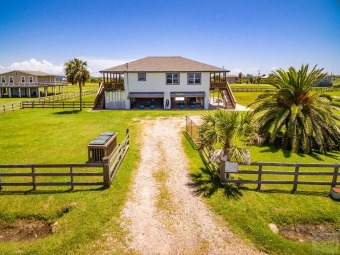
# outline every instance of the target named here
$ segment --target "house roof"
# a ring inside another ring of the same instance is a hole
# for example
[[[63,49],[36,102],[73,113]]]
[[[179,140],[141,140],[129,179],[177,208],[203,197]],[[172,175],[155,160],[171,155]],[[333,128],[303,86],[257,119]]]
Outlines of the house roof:
[[[21,72],[29,75],[40,76],[57,76],[59,75],[45,73],[45,72],[38,71],[34,71],[20,70],[13,70],[3,73],[0,74],[2,75],[7,74],[17,71],[17,72]]]
[[[199,62],[185,58],[181,57],[147,57],[141,59],[124,64],[107,69],[100,71],[101,72],[199,72],[197,71],[204,72],[230,72],[228,70]]]

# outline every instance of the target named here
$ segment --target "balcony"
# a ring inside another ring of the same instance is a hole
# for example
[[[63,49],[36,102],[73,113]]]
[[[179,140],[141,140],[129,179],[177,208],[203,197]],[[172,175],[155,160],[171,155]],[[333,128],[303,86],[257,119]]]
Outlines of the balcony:
[[[210,82],[210,90],[217,89],[223,89],[223,90],[227,89],[228,83],[226,82]]]
[[[104,85],[104,90],[108,91],[111,90],[125,90],[124,85],[124,83],[122,82],[118,83],[112,82],[105,82]]]

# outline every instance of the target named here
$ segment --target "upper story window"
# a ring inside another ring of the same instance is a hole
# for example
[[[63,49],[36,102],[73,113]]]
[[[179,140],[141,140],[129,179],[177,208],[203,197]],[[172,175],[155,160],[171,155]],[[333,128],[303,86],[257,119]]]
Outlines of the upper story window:
[[[24,83],[25,81],[25,76],[21,76],[21,82]]]
[[[6,80],[5,76],[1,76],[1,82],[4,83],[6,82]]]
[[[32,83],[33,83],[33,76],[29,76],[29,82]]]
[[[173,85],[179,84],[180,83],[179,80],[180,82],[180,77],[179,73],[167,73],[166,76],[166,84]]]
[[[188,73],[188,84],[201,84],[201,73]]]
[[[13,80],[13,76],[10,76],[9,79],[9,83],[13,83],[14,81]]]
[[[138,73],[138,81],[146,81],[146,73]]]

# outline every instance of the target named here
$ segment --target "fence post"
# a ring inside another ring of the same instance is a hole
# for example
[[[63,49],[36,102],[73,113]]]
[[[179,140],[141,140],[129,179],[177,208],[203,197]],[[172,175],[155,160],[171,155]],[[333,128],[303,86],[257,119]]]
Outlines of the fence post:
[[[107,158],[103,158],[103,176],[104,186],[105,188],[109,188],[111,184],[110,179],[110,173],[109,158],[105,157]]]
[[[259,171],[258,176],[258,180],[259,182],[258,183],[257,190],[260,190],[261,188],[262,174],[262,165],[263,164],[259,165],[259,168],[258,173]]]
[[[339,169],[339,165],[337,165],[334,167],[334,171],[332,181],[331,187],[335,187],[336,185],[338,175]]]
[[[74,190],[74,179],[73,172],[73,168],[71,165],[70,170],[71,184],[71,190]]]
[[[35,170],[34,166],[31,167],[32,172],[32,176],[33,190],[36,190],[36,183],[35,185],[36,181]]]
[[[296,193],[295,192],[297,189],[298,180],[299,166],[295,166],[294,181],[293,190],[292,188],[292,193]]]
[[[2,178],[0,178],[0,191],[2,191],[2,187],[1,182],[2,182]]]
[[[220,169],[219,175],[221,183],[225,183],[226,181],[226,174],[225,170],[226,166],[226,159],[227,161],[226,157],[222,157],[221,160],[220,167],[219,171]]]

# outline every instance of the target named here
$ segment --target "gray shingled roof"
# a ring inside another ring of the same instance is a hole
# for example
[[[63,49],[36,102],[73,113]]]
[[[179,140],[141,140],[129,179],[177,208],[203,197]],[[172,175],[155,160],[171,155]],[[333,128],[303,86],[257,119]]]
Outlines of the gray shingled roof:
[[[45,73],[45,72],[38,71],[34,71],[20,70],[13,70],[3,73],[1,73],[1,75],[11,73],[16,71],[24,73],[29,75],[38,76],[60,76],[58,75]]]
[[[199,62],[191,60],[186,58],[180,57],[147,57],[141,59],[124,64],[107,69],[106,69],[99,72],[199,72],[230,72],[228,70]]]

